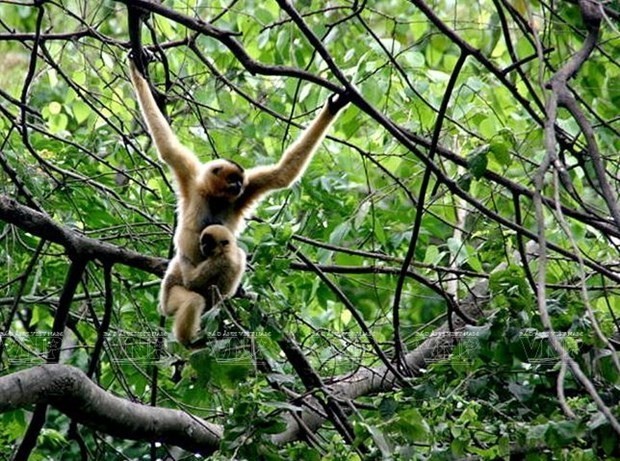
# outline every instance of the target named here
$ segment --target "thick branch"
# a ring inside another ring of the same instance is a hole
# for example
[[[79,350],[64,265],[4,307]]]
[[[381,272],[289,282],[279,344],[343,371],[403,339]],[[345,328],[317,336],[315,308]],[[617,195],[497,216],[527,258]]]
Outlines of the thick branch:
[[[346,374],[332,379],[335,384],[328,386],[331,395],[347,400],[354,400],[359,397],[394,390],[399,384],[399,378],[384,365],[373,368],[362,369],[354,374]],[[404,356],[404,360],[412,375],[417,377],[427,366],[429,361],[442,355],[457,343],[459,338],[458,333],[463,331],[466,324],[460,316],[452,314],[453,331],[451,331],[447,322],[430,334],[428,338],[414,350]],[[273,442],[278,443],[284,443],[296,440],[302,436],[305,430],[316,430],[324,423],[325,417],[317,412],[312,412],[306,409],[300,416],[301,423],[289,416],[287,420],[287,429],[281,433],[273,436]],[[484,313],[478,305],[486,299],[488,290],[488,280],[482,280],[474,288],[470,297],[459,307],[465,314],[474,318],[482,318]],[[312,403],[312,397],[305,397],[304,402],[306,408],[315,408],[316,404]],[[496,270],[502,269],[503,265]]]
[[[5,195],[0,195],[0,220],[13,224],[34,235],[63,246],[70,255],[78,255],[84,259],[90,260],[97,259],[111,264],[118,263],[137,268],[156,275],[162,275],[167,264],[165,259],[146,256],[141,254],[83,236],[68,228],[60,225],[46,215],[20,204],[15,200]]]
[[[126,439],[155,441],[175,445],[193,452],[209,454],[217,449],[223,430],[218,426],[178,410],[148,406],[128,401],[115,396],[97,386],[79,369],[64,365],[42,365],[0,377],[0,413],[17,409],[36,404],[49,404],[80,423],[108,434]]]
[[[582,130],[585,137],[589,155],[593,163],[600,186],[601,192],[616,224],[620,229],[620,211],[614,191],[607,179],[607,174],[592,127],[581,110],[574,96],[568,88],[568,80],[573,78],[589,57],[594,49],[598,40],[602,15],[601,5],[596,0],[578,0],[584,22],[588,28],[589,32],[581,49],[577,51],[565,65],[555,73],[548,85],[554,93],[550,100],[558,106],[566,107],[573,116]],[[555,122],[556,117],[547,123]]]
[[[44,365],[0,377],[0,413],[39,403],[48,403],[78,422],[111,435],[134,440],[156,441],[173,444],[194,452],[209,453],[217,449],[223,431],[221,427],[180,411],[142,405],[123,400],[98,387],[79,369],[64,365]],[[384,365],[332,378],[333,385],[325,385],[326,390],[333,399],[352,400],[365,395],[393,390],[400,383],[399,378]],[[298,404],[306,409],[298,416],[286,415],[287,430],[273,436],[274,443],[283,444],[303,438],[306,430],[316,431],[325,421],[325,414],[319,411],[322,407],[314,396],[306,396]],[[446,324],[434,331],[422,344],[405,356],[406,363],[416,374],[427,366],[428,361],[438,357],[456,344],[455,337]],[[461,306],[461,310],[473,318],[480,318],[484,313],[478,306],[487,296],[488,280],[481,280],[472,291],[472,296]],[[454,332],[459,333],[466,325],[459,316],[453,314]]]

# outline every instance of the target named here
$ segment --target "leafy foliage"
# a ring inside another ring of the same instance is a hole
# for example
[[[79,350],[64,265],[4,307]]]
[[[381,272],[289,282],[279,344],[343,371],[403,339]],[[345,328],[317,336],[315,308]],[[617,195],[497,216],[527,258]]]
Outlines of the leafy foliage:
[[[87,371],[95,359],[92,378],[107,390],[128,399],[182,410],[223,425],[224,435],[215,459],[461,459],[593,459],[620,457],[618,433],[552,347],[537,304],[542,257],[523,262],[524,247],[542,226],[545,239],[545,305],[563,348],[582,369],[611,413],[620,418],[616,350],[620,310],[617,243],[620,231],[604,198],[600,175],[582,130],[569,110],[558,111],[555,169],[566,173],[558,179],[548,172],[541,193],[545,197],[543,222],[535,218],[535,178],[548,154],[545,144],[546,83],[582,46],[588,29],[575,2],[477,1],[292,2],[360,96],[339,118],[298,186],[269,196],[240,238],[252,259],[243,284],[253,299],[236,299],[204,318],[207,348],[191,352],[175,344],[156,312],[159,277],[126,263],[113,265],[112,309],[107,311],[102,261],[90,261],[72,302],[61,361]],[[148,256],[169,257],[176,199],[170,175],[157,159],[142,124],[127,76],[127,11],[122,2],[63,0],[25,5],[0,1],[0,193],[42,211],[77,234]],[[167,8],[233,32],[251,59],[270,67],[270,73],[248,69],[223,42],[151,13],[142,39],[160,59],[148,69],[157,89],[169,96],[167,110],[180,140],[202,158],[229,157],[246,167],[274,162],[331,93],[327,84],[343,85],[314,46],[275,1],[164,2]],[[284,338],[292,338],[326,384],[363,368],[381,365],[373,340],[391,358],[394,352],[394,295],[401,276],[406,276],[399,312],[400,332],[408,351],[417,348],[445,319],[452,300],[461,307],[479,287],[489,287],[475,314],[479,321],[430,354],[428,364],[400,389],[359,398],[355,409],[345,403],[355,440],[347,445],[333,423],[326,423],[306,442],[274,445],[271,436],[285,430],[283,415],[300,409],[297,397],[308,391],[294,365],[281,351]],[[43,363],[69,268],[66,248],[28,233],[7,219],[0,222],[0,278],[1,374]],[[592,127],[615,198],[618,194],[620,77],[618,29],[603,21],[597,48],[569,83]],[[146,443],[107,438],[103,432],[75,426],[61,412],[51,411],[31,459],[75,459],[86,451],[92,459],[145,458],[150,452]],[[10,455],[28,428],[28,409],[0,414],[0,453]],[[421,209],[417,206],[434,130],[441,121],[442,127],[432,160],[431,186]],[[423,213],[419,239],[411,244],[412,226],[417,212]],[[452,74],[462,52],[469,54],[459,75]],[[413,248],[413,264],[401,275],[404,257]],[[609,2],[605,14],[617,17],[618,2]],[[170,447],[156,445],[151,456],[165,456]],[[319,277],[326,275],[354,307]],[[279,65],[307,72],[297,79]],[[445,92],[451,77],[457,80],[452,95]],[[451,97],[445,113],[438,111],[445,97]],[[301,253],[317,267],[299,262]],[[93,354],[99,337],[104,351]]]

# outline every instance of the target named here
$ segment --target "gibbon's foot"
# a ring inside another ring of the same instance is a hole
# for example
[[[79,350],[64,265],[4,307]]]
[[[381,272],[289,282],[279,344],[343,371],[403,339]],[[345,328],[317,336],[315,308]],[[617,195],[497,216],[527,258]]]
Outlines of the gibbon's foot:
[[[252,301],[256,301],[258,297],[256,293],[252,292],[250,292],[244,289],[243,286],[239,285],[236,291],[232,296],[232,298],[241,299],[246,299]]]
[[[208,340],[208,338],[202,335],[200,335],[188,342],[183,344],[183,345],[186,349],[194,351],[195,350],[202,349],[206,348]]]
[[[336,113],[348,104],[351,100],[351,94],[350,90],[345,90],[344,92],[334,93],[328,97],[328,106],[331,113],[335,115]]]

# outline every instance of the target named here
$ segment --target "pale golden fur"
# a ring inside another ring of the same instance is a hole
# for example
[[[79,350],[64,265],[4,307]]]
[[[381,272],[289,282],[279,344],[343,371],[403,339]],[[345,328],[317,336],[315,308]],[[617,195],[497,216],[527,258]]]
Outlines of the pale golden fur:
[[[219,225],[210,225],[204,229],[200,237],[205,254],[204,260],[195,266],[177,254],[171,261],[165,275],[160,292],[160,312],[165,315],[175,315],[173,329],[176,339],[183,344],[188,344],[198,333],[201,315],[205,308],[214,308],[223,300],[233,295],[236,291],[239,285],[245,268],[246,258],[245,252],[237,246],[235,238],[226,227]],[[208,239],[210,243],[204,243]],[[208,250],[203,247],[208,246]]]
[[[186,261],[197,267],[204,258],[200,251],[199,238],[203,229],[210,224],[220,224],[228,228],[234,236],[241,231],[246,216],[268,192],[290,186],[303,174],[315,151],[346,101],[341,94],[328,101],[311,124],[284,153],[277,164],[253,167],[245,171],[233,161],[220,159],[202,163],[195,154],[181,144],[157,106],[147,82],[130,61],[130,76],[137,95],[140,108],[160,158],[171,168],[176,180],[178,203],[178,224],[174,238],[176,254],[174,259]],[[193,299],[198,295],[188,290],[182,279],[178,275],[179,270],[176,263],[168,270],[162,283],[163,291],[174,291],[175,308],[160,306],[161,311],[168,315],[179,310],[178,306],[186,303],[197,305]]]
[[[338,112],[333,113],[327,103],[312,123],[290,147],[286,150],[277,164],[250,168],[244,172],[244,188],[237,196],[230,196],[221,192],[221,184],[213,184],[209,172],[218,167],[239,170],[238,166],[224,159],[201,163],[195,155],[180,143],[158,108],[146,81],[132,64],[130,68],[131,77],[143,115],[154,143],[161,159],[168,164],[175,176],[177,186],[179,223],[175,237],[176,250],[192,261],[201,260],[197,247],[198,237],[203,227],[200,226],[210,212],[207,206],[208,199],[219,194],[221,199],[227,203],[223,219],[220,223],[229,228],[233,234],[237,235],[241,229],[246,214],[270,191],[289,187],[302,175],[326,132],[337,116]]]

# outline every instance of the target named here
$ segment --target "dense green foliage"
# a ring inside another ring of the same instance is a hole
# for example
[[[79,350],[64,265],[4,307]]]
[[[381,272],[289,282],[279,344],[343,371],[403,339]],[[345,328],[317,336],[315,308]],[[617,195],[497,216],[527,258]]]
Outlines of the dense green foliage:
[[[563,346],[592,382],[605,405],[619,418],[620,374],[609,339],[619,334],[618,224],[612,219],[582,130],[566,109],[558,112],[558,164],[567,171],[558,180],[549,169],[542,195],[562,202],[563,210],[546,201],[542,224],[535,217],[534,178],[545,157],[545,82],[582,46],[587,32],[577,5],[570,2],[433,0],[425,3],[450,30],[439,29],[419,7],[424,1],[292,2],[363,99],[347,108],[295,188],[270,195],[242,234],[241,244],[252,257],[243,285],[254,299],[237,299],[205,320],[207,332],[213,334],[208,348],[190,353],[174,342],[156,312],[159,276],[122,263],[113,265],[111,326],[103,332],[105,292],[100,261],[89,262],[71,307],[61,361],[88,370],[99,334],[107,337],[93,379],[106,389],[127,399],[183,410],[224,425],[225,435],[215,459],[350,459],[366,457],[393,459],[495,459],[523,455],[530,459],[594,459],[619,456],[620,437],[569,370],[561,384],[572,418],[561,408],[556,385],[563,367],[540,318],[535,291],[541,261],[535,255],[525,267],[514,253],[543,227],[546,240],[546,307]],[[128,32],[125,5],[112,1],[59,0],[39,7],[0,1],[0,193],[47,213],[55,222],[93,239],[153,257],[170,257],[175,201],[171,175],[157,157],[145,132],[127,75]],[[168,113],[181,141],[204,159],[230,157],[245,167],[276,161],[330,95],[329,89],[274,68],[271,76],[249,72],[223,43],[153,13],[142,35],[146,46],[155,36],[167,61],[150,65],[151,78],[169,97]],[[479,302],[478,323],[467,327],[454,350],[435,351],[427,366],[399,390],[363,397],[350,417],[356,441],[348,446],[329,421],[321,427],[314,443],[272,444],[269,436],[284,429],[280,415],[297,405],[276,384],[303,395],[305,387],[277,343],[284,333],[295,339],[323,380],[382,363],[355,315],[316,273],[322,270],[342,291],[388,357],[394,354],[394,299],[407,250],[415,250],[399,306],[400,336],[411,351],[446,320],[449,298],[461,306],[488,279],[489,296]],[[2,343],[1,375],[43,362],[69,265],[66,249],[0,220],[0,328],[16,336]],[[268,66],[290,66],[341,86],[326,62],[275,1],[174,1],[164,6],[234,32],[251,58]],[[618,192],[620,136],[620,44],[614,17],[602,22],[599,46],[569,82],[594,132],[615,197]],[[79,459],[80,448],[68,417],[52,409],[31,459]],[[80,426],[79,435],[93,459],[135,459],[149,456],[149,443],[123,440]],[[0,446],[8,455],[27,430],[29,409],[0,414]],[[411,238],[433,131],[440,122],[439,148],[431,159],[436,168],[425,196],[419,236],[412,245]],[[415,145],[413,150],[380,124],[370,105]],[[445,92],[463,48],[471,50],[450,94]],[[253,336],[220,336],[241,327]],[[294,248],[318,266],[302,265]],[[438,111],[447,93],[450,98],[445,114]],[[165,331],[165,351],[155,347]]]

